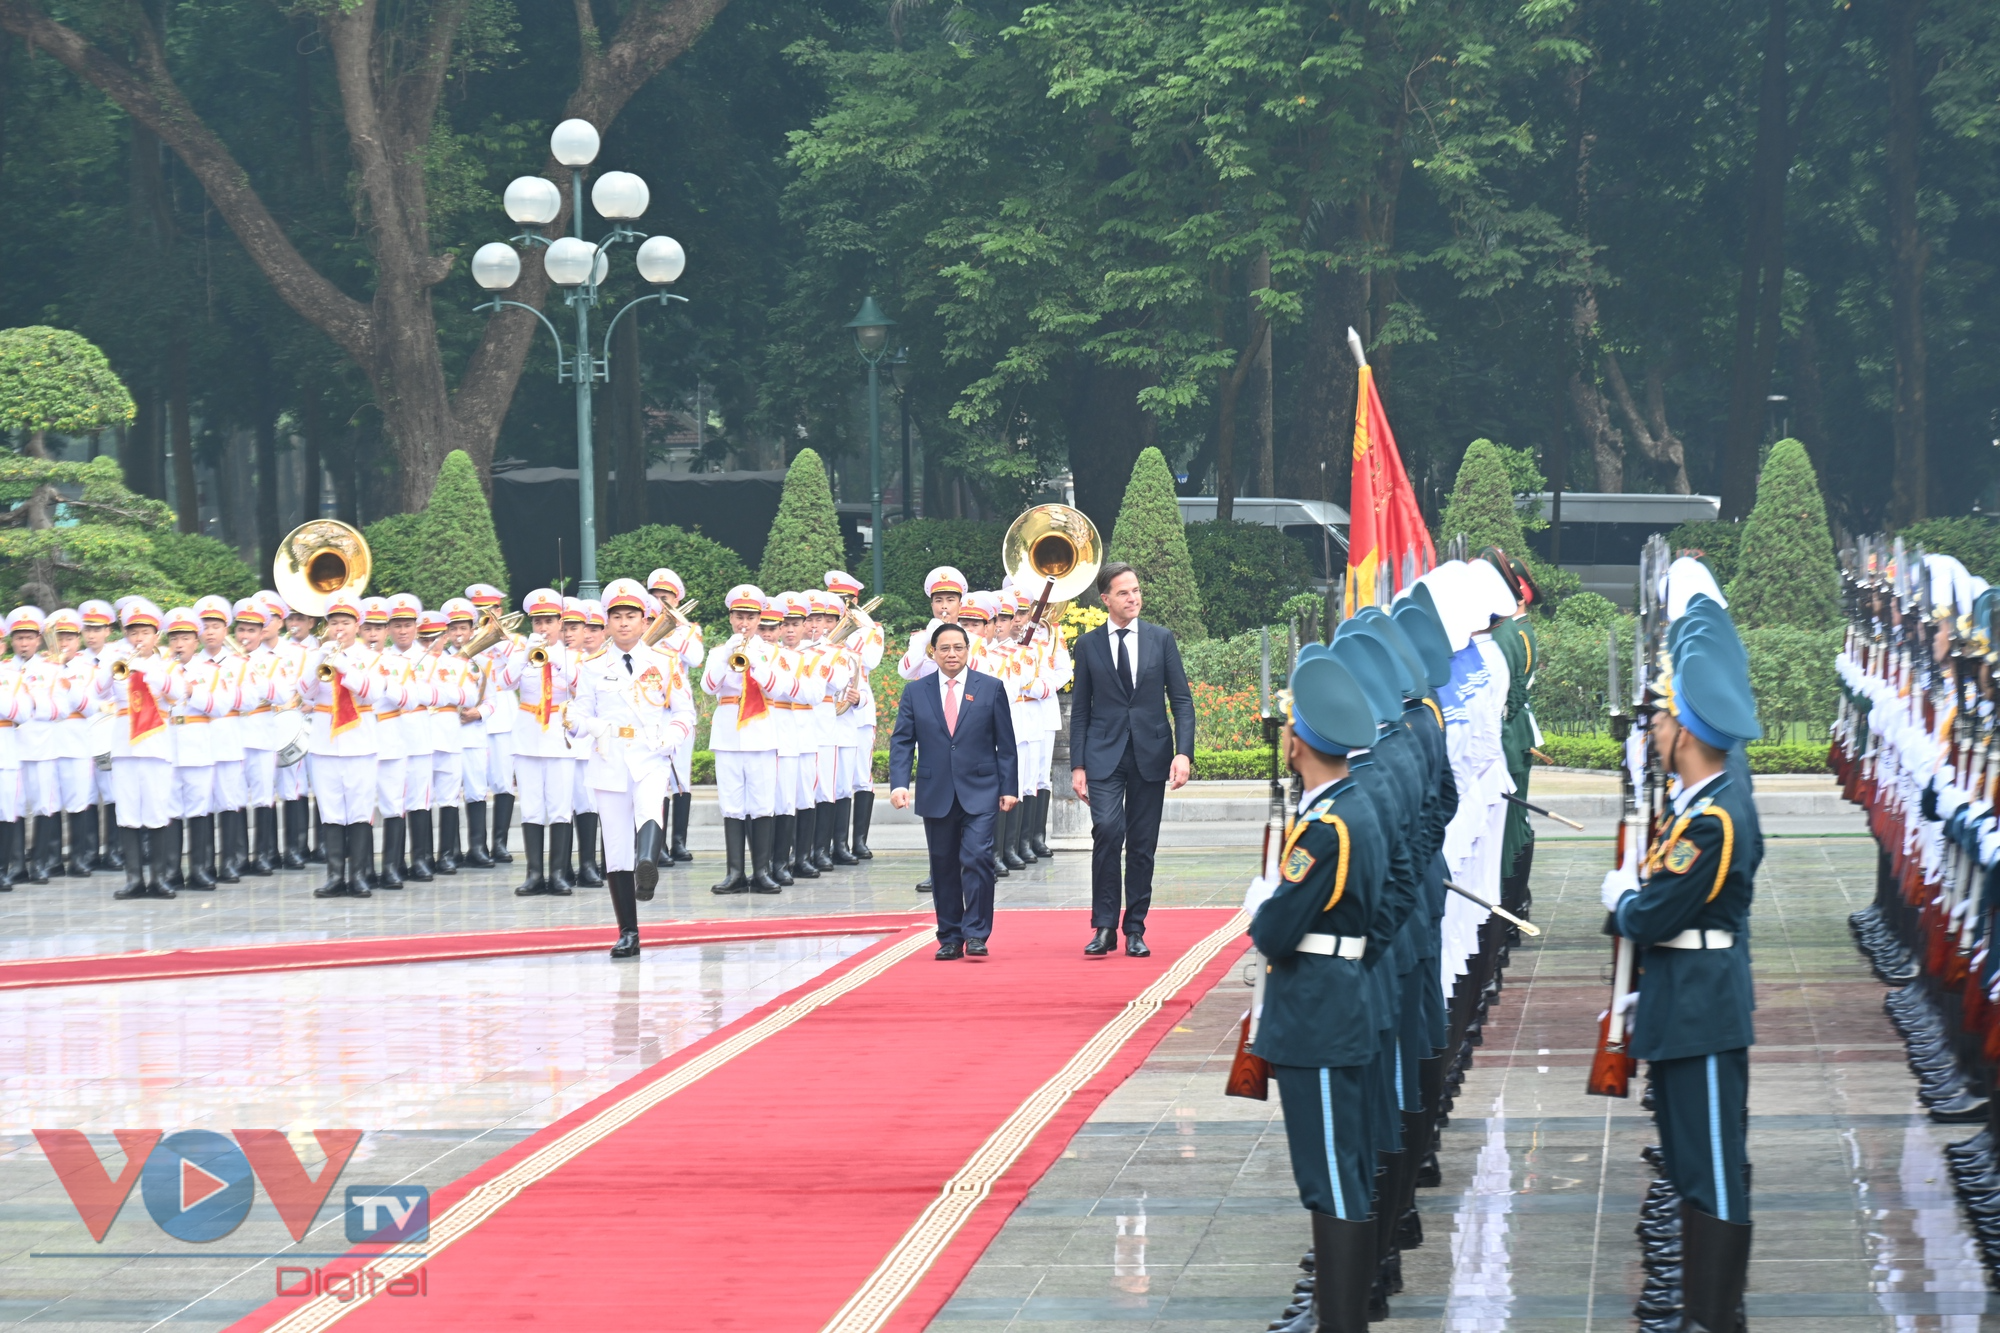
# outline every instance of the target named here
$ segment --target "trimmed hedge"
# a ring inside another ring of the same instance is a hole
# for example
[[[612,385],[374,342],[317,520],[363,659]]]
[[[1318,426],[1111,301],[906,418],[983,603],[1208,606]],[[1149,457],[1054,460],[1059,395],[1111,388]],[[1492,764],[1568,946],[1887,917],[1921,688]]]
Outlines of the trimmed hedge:
[[[1800,441],[1788,438],[1774,443],[1760,476],[1756,504],[1743,526],[1737,558],[1738,573],[1725,587],[1732,617],[1739,627],[1791,626],[1809,630],[1824,630],[1840,625],[1840,585],[1825,508],[1810,459]]]
[[[1620,746],[1607,735],[1548,735],[1539,748],[1561,767],[1613,771],[1620,764]],[[1817,744],[1757,744],[1746,747],[1753,774],[1807,774],[1827,771],[1827,745],[1822,742]]]
[[[778,510],[768,535],[758,573],[758,584],[768,596],[787,591],[824,591],[824,575],[832,569],[845,569],[847,559],[825,466],[816,450],[801,448],[788,467]]]
[[[1174,478],[1158,448],[1149,446],[1137,458],[1108,544],[1106,563],[1125,562],[1133,567],[1143,591],[1145,617],[1172,630],[1183,645],[1208,638],[1202,601],[1174,488]]]
[[[435,609],[449,598],[463,597],[467,587],[480,581],[507,590],[509,577],[476,468],[464,450],[453,450],[447,455],[425,508],[418,513],[388,516],[363,531],[375,561],[368,592],[384,597],[403,592],[415,593],[427,608]]]
[[[1284,622],[1283,607],[1289,599],[1307,588],[1312,567],[1301,545],[1275,527],[1255,523],[1217,521],[1186,524],[1184,534],[1200,595],[1203,618],[1210,635],[1217,639],[1237,635],[1261,625]]]
[[[209,536],[162,530],[151,534],[152,565],[184,591],[188,602],[207,595],[220,595],[235,601],[252,595],[260,587],[256,572],[225,542]]]
[[[619,577],[634,578],[643,584],[654,568],[672,568],[687,586],[687,599],[701,602],[694,614],[705,625],[726,624],[725,596],[732,586],[752,582],[751,571],[735,551],[703,535],[698,527],[691,532],[677,526],[652,524],[615,536],[598,548],[598,574],[603,583]],[[710,636],[709,643],[721,641]]]
[[[895,620],[907,629],[927,623],[930,614],[928,597],[922,583],[929,570],[942,565],[955,566],[967,577],[971,590],[997,590],[1002,578],[1001,547],[1009,523],[943,519],[916,519],[889,527],[883,545],[885,592],[903,600],[907,620]]]

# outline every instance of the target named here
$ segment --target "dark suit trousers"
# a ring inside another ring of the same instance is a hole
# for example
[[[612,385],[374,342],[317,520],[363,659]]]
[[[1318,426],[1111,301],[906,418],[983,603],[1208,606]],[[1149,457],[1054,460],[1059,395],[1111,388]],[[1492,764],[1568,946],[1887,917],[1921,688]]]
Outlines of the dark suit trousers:
[[[1139,776],[1135,751],[1129,741],[1120,762],[1110,778],[1088,780],[1092,824],[1092,929],[1119,929],[1121,901],[1120,851],[1124,852],[1123,931],[1129,935],[1143,935],[1152,892],[1155,856],[1166,787],[1165,781],[1147,781]]]
[[[938,924],[937,937],[942,944],[989,937],[991,932],[995,889],[994,844],[995,812],[969,813],[954,799],[952,811],[945,817],[924,819],[930,864],[933,902]]]

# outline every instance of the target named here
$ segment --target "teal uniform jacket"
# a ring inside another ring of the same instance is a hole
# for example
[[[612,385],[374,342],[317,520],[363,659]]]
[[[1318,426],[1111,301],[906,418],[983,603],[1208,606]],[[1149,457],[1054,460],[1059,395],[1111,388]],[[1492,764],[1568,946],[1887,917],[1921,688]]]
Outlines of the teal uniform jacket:
[[[1630,1053],[1646,1060],[1670,1060],[1743,1048],[1754,1043],[1754,995],[1750,968],[1748,924],[1763,846],[1749,789],[1725,772],[1698,793],[1688,809],[1669,823],[1648,853],[1643,888],[1620,901],[1616,914],[1619,933],[1645,948]],[[1732,931],[1735,943],[1728,949],[1683,949],[1658,946],[1688,929]]]
[[[1280,885],[1251,920],[1250,933],[1269,970],[1254,1051],[1273,1064],[1306,1067],[1365,1066],[1377,1056],[1379,1045],[1367,962],[1298,951],[1299,942],[1309,933],[1351,937],[1366,936],[1380,904],[1388,851],[1373,806],[1347,777],[1324,792],[1297,822],[1280,859]]]
[[[1410,822],[1405,813],[1413,808],[1395,741],[1408,739],[1392,733],[1378,737],[1377,747],[1352,760],[1351,777],[1357,788],[1357,798],[1373,807],[1373,823],[1380,832],[1386,856],[1380,897],[1366,932],[1370,940],[1365,962],[1375,991],[1371,1010],[1378,1028],[1389,1028],[1397,1022],[1401,977],[1415,961],[1405,930],[1420,905],[1421,878],[1411,856]]]

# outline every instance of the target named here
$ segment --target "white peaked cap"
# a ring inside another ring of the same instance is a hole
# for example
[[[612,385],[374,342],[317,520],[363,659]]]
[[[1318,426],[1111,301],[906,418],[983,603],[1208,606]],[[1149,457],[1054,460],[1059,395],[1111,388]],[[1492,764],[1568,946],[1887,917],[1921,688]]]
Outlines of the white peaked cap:
[[[1708,567],[1700,561],[1691,557],[1683,556],[1673,561],[1665,575],[1664,598],[1669,622],[1678,620],[1686,611],[1691,600],[1697,595],[1709,595],[1721,608],[1726,609],[1728,604]]]

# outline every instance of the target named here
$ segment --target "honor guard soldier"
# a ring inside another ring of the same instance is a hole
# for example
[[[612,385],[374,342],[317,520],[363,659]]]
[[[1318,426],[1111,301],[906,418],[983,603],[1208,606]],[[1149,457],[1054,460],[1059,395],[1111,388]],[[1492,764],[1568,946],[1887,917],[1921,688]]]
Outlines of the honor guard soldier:
[[[1042,703],[1045,740],[1042,750],[1031,845],[1037,856],[1046,859],[1052,857],[1053,851],[1047,840],[1052,796],[1053,757],[1056,735],[1064,726],[1059,694],[1073,683],[1074,667],[1060,623],[1036,631],[1038,640],[1045,644],[1043,670],[1047,691]]]
[[[858,603],[863,584],[845,571],[835,570],[825,574],[826,585],[856,626],[839,644],[854,657],[857,668],[852,688],[854,701],[844,714],[853,733],[852,746],[842,746],[843,761],[851,765],[849,780],[853,802],[851,853],[859,860],[873,859],[867,840],[872,821],[874,748],[878,722],[876,702],[872,692],[872,674],[880,665],[886,650],[885,631]]]
[[[1042,752],[1049,739],[1043,727],[1042,703],[1048,688],[1043,668],[1044,634],[1027,643],[1020,642],[1032,615],[1032,602],[1009,588],[1000,594],[1007,617],[1000,633],[1009,649],[1010,671],[1006,679],[1017,747],[1017,770],[1020,804],[1005,816],[1003,861],[1010,869],[1023,868],[1040,859],[1029,843],[1037,803],[1035,797],[1046,767]]]
[[[278,660],[272,645],[277,633],[258,598],[254,596],[237,601],[232,607],[234,640],[245,651],[243,691],[239,709],[246,804],[247,849],[240,862],[239,873],[264,878],[276,872],[278,855],[276,791],[277,753],[284,745],[274,689],[274,675]]]
[[[307,763],[312,766],[311,783],[320,807],[328,870],[326,882],[313,892],[315,897],[371,897],[367,881],[373,852],[371,819],[375,802],[376,751],[374,706],[388,671],[358,637],[362,612],[359,601],[345,594],[337,594],[325,610],[326,639],[308,655],[302,677],[302,698],[314,711]]]
[[[77,609],[61,608],[50,614],[45,625],[45,641],[58,674],[55,721],[50,729],[50,752],[44,777],[51,787],[48,801],[57,819],[67,823],[68,855],[66,863],[60,856],[51,864],[51,873],[88,878],[97,849],[96,777],[92,744],[94,705],[94,656],[83,651],[83,621]]]
[[[164,849],[155,850],[165,865],[165,880],[171,888],[208,891],[215,887],[213,868],[212,805],[214,790],[214,761],[209,739],[210,710],[214,705],[214,671],[201,655],[200,624],[192,607],[173,607],[167,611],[162,629],[173,673],[185,682],[170,710],[169,721],[174,737],[174,815],[167,832]],[[181,871],[183,849],[188,853],[186,875]]]
[[[620,934],[612,958],[636,957],[639,944],[636,902],[652,899],[666,845],[660,816],[674,783],[670,757],[695,725],[691,707],[674,705],[674,679],[681,669],[678,655],[661,652],[640,642],[647,624],[645,590],[633,579],[614,579],[603,592],[610,642],[583,661],[578,671],[577,696],[568,709],[570,728],[589,743],[587,770],[605,825],[605,868]]]
[[[101,706],[113,717],[111,758],[114,800],[121,820],[119,832],[127,882],[112,895],[120,899],[175,897],[167,881],[168,862],[178,862],[178,842],[168,849],[169,831],[174,823],[174,736],[169,724],[170,711],[186,687],[186,679],[159,648],[158,637],[164,618],[158,607],[141,597],[126,602],[121,613],[124,641],[108,648],[97,670],[95,689]]]
[[[275,633],[268,643],[274,657],[272,694],[275,712],[272,721],[272,732],[287,745],[309,729],[309,716],[300,698],[300,672],[308,649],[289,632],[290,608],[276,592],[265,588],[257,597]],[[296,870],[306,866],[312,820],[307,762],[302,758],[277,768],[275,780],[282,835],[276,862],[278,868]]]
[[[575,695],[576,661],[560,639],[563,599],[549,588],[531,590],[521,603],[532,633],[513,646],[507,673],[517,681],[520,703],[512,749],[518,784],[527,876],[515,890],[516,896],[569,895],[572,887],[544,868],[544,839],[546,834],[550,867],[568,860],[573,831],[574,753],[565,731],[564,710]]]
[[[11,890],[17,879],[25,878],[25,847],[24,796],[18,740],[20,715],[27,707],[28,697],[23,685],[24,658],[13,652],[0,657],[0,892]],[[13,613],[8,614],[3,629],[12,631]]]
[[[214,862],[203,861],[203,867],[221,883],[240,883],[241,866],[248,854],[247,818],[248,792],[244,769],[244,697],[247,680],[247,653],[228,638],[235,612],[230,600],[217,596],[199,598],[194,608],[200,627],[200,660],[213,677],[207,734],[211,752],[213,784],[204,837]]]
[[[487,678],[490,656],[468,657],[463,650],[472,638],[478,614],[469,599],[455,598],[446,602],[448,652],[458,662],[461,673],[461,702],[457,710],[462,803],[465,809],[464,843],[460,845],[455,814],[448,816],[454,854],[461,865],[489,869],[494,863],[486,848],[488,803],[491,793],[487,770],[489,750],[486,727],[494,707]]]
[[[812,837],[812,784],[807,772],[816,761],[813,734],[817,725],[811,712],[825,686],[820,674],[805,665],[817,651],[804,643],[809,603],[804,595],[788,591],[771,599],[783,612],[779,641],[775,646],[774,667],[787,688],[782,696],[771,696],[778,745],[773,850],[769,888],[752,881],[752,891],[769,893],[791,885],[797,877],[816,878],[819,872],[810,857]]]
[[[833,598],[817,591],[803,594],[807,604],[806,637],[815,649],[815,668],[820,677],[822,690],[812,709],[816,745],[814,835],[814,864],[822,870],[859,864],[846,847],[846,821],[852,805],[842,800],[839,785],[839,744],[844,727],[840,724],[836,704],[852,683],[853,667],[846,654],[824,640],[838,618],[839,607]]]
[[[1493,625],[1489,636],[1505,657],[1510,672],[1502,738],[1504,760],[1518,797],[1526,798],[1532,767],[1532,753],[1540,738],[1529,703],[1531,685],[1538,660],[1537,638],[1528,610],[1536,595],[1535,585],[1520,562],[1498,548],[1488,546],[1478,556],[1500,575],[1515,606],[1513,612]],[[1528,915],[1531,896],[1529,889],[1534,837],[1525,806],[1509,802],[1501,852],[1501,905],[1518,915]],[[1518,929],[1509,926],[1509,939],[1518,942]]]
[[[701,627],[688,618],[683,625],[667,633],[656,646],[679,655],[683,665],[684,679],[691,685],[701,675],[706,657]],[[692,861],[693,857],[687,843],[692,797],[691,791],[683,790],[674,795],[670,829],[672,859],[678,862]],[[677,610],[686,597],[685,582],[671,568],[659,568],[649,574],[647,589],[668,606]],[[694,737],[691,733],[674,759],[685,786],[692,783]]]
[[[1748,924],[1762,848],[1747,783],[1728,772],[1732,751],[1761,735],[1744,661],[1703,634],[1687,634],[1674,645],[1672,670],[1659,676],[1649,739],[1654,753],[1677,781],[1671,814],[1638,870],[1623,868],[1607,874],[1602,895],[1619,934],[1644,950],[1629,1051],[1650,1066],[1665,1175],[1681,1199],[1682,1328],[1688,1333],[1730,1333],[1739,1327],[1752,1236],[1745,1137],[1749,1047],[1754,1041]]]
[[[569,882],[582,887],[603,887],[605,882],[601,867],[601,817],[597,793],[590,783],[584,747],[578,747],[572,769],[576,862],[573,873],[565,859],[559,870]],[[598,599],[580,599],[575,604],[577,619],[571,641],[576,661],[580,664],[601,649],[608,636],[603,602]]]
[[[425,805],[420,814],[413,806],[409,813],[412,847],[411,878],[424,883],[436,875],[456,874],[457,860],[449,854],[451,844],[444,825],[444,807],[455,805],[459,790],[460,740],[457,708],[462,692],[460,663],[447,653],[447,619],[441,610],[427,609],[417,613],[417,640],[421,653],[417,668],[420,695],[424,698],[421,737],[413,729],[407,744],[411,765],[423,764],[427,770]],[[427,751],[427,760],[418,756]]]
[[[480,840],[494,863],[509,864],[513,859],[507,847],[516,803],[516,782],[512,745],[518,701],[512,685],[488,674],[486,699],[488,706],[485,726],[487,747],[486,786],[491,804],[490,844],[484,836]],[[488,616],[499,618],[505,606],[505,594],[491,584],[475,583],[466,589],[466,599],[472,603],[482,625]],[[511,661],[512,646],[521,637],[510,632],[501,642],[486,650],[486,657],[496,666]]]
[[[1249,932],[1266,965],[1261,1007],[1254,1019],[1253,1051],[1269,1062],[1279,1084],[1290,1158],[1301,1202],[1311,1215],[1315,1274],[1312,1305],[1294,1325],[1305,1332],[1365,1333],[1376,1268],[1376,1228],[1368,1213],[1377,1169],[1368,1077],[1379,1051],[1372,1011],[1377,990],[1368,976],[1388,850],[1373,804],[1361,797],[1348,770],[1348,753],[1374,744],[1378,727],[1360,684],[1329,654],[1301,661],[1293,674],[1290,719],[1283,740],[1286,759],[1305,787],[1277,861],[1277,878],[1253,881],[1245,906],[1254,913]]]
[[[413,657],[420,604],[414,597],[404,593],[394,598],[366,598],[363,603],[362,639],[376,654],[380,675],[374,706],[376,757],[374,801],[382,832],[380,869],[368,880],[370,889],[403,889],[408,870],[408,801],[412,789],[410,747],[412,735],[428,732],[428,688],[418,683],[419,660]],[[418,794],[427,800],[430,753],[427,739],[420,741]]]
[[[933,617],[923,629],[912,633],[906,651],[898,663],[898,672],[905,681],[914,681],[935,671],[935,664],[930,655],[931,636],[942,623],[958,621],[964,597],[969,585],[964,575],[954,567],[942,566],[929,571],[923,585],[931,603]]]
[[[778,682],[774,654],[758,628],[767,601],[760,589],[748,584],[733,587],[725,597],[732,633],[726,641],[709,652],[702,676],[702,689],[717,701],[710,725],[710,745],[715,757],[718,801],[723,817],[727,866],[725,877],[711,888],[718,895],[749,892],[751,876],[745,873],[745,849],[756,821],[775,821],[778,752],[775,715],[768,698]],[[772,838],[771,823],[764,824],[763,846],[767,854]],[[768,867],[759,863],[756,868],[768,876]]]
[[[47,883],[61,856],[61,823],[50,778],[54,726],[58,715],[58,699],[62,672],[45,646],[46,615],[36,606],[19,607],[8,617],[8,638],[21,667],[20,687],[25,694],[24,705],[16,720],[24,812],[32,821],[32,840],[26,856],[26,879],[35,884]]]
[[[116,814],[111,791],[111,777],[108,758],[111,732],[109,715],[97,704],[94,681],[116,624],[116,612],[110,603],[97,599],[83,601],[78,607],[83,627],[83,647],[78,657],[88,663],[87,686],[92,697],[91,743],[92,773],[96,806],[101,807],[105,817],[95,826],[102,834],[93,838],[98,850],[91,862],[93,870],[123,870],[122,851],[116,829]]]

